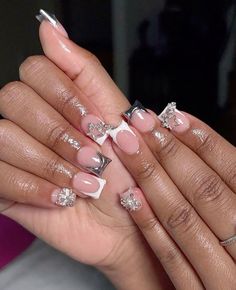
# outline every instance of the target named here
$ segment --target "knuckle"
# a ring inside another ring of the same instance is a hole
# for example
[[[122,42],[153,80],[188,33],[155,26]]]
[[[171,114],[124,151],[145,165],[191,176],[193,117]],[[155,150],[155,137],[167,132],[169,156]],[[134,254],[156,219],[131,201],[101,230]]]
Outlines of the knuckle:
[[[91,51],[86,51],[85,57],[88,64],[95,65],[101,65],[101,63],[97,56],[90,52]]]
[[[196,220],[194,217],[193,210],[194,209],[190,206],[184,205],[186,206],[180,206],[176,207],[171,214],[167,219],[167,224],[169,228],[173,230],[180,229],[183,233],[187,232],[193,228],[195,224]]]
[[[234,162],[230,164],[225,171],[226,173],[225,182],[231,186],[231,187],[235,189],[236,187],[236,162]]]
[[[166,157],[167,155],[169,159],[170,158],[174,158],[179,150],[180,146],[181,145],[177,142],[175,137],[170,135],[166,141],[166,143],[165,141],[159,149],[158,148],[157,157],[158,155],[161,159]]]
[[[157,173],[155,164],[154,163],[143,161],[145,162],[141,162],[140,166],[137,167],[136,175],[136,179],[141,182],[150,180],[151,179],[155,177],[155,178],[157,177]]]
[[[224,187],[223,186],[222,180],[217,175],[213,174],[213,175],[204,176],[203,178],[199,178],[198,181],[198,185],[195,191],[194,198],[199,201],[210,202],[214,201],[219,200],[222,195]]]
[[[30,56],[25,59],[21,65],[20,64],[19,71],[20,77],[21,77],[26,73],[31,72],[29,73],[35,72],[40,68],[46,59],[46,57],[42,55],[38,55],[34,56]]]
[[[61,160],[59,156],[58,157],[54,157],[48,160],[45,164],[43,170],[43,176],[49,178],[47,177],[54,179],[56,176],[58,172],[58,169],[62,167],[61,162]]]
[[[57,101],[58,99],[56,106],[57,111],[61,113],[63,115],[66,110],[66,109],[71,107],[76,103],[78,102],[78,98],[77,98],[75,90],[72,88],[65,88],[67,89],[59,90],[57,92]]]
[[[7,143],[8,138],[13,126],[13,123],[10,121],[5,119],[1,119],[0,122],[0,140],[1,146],[2,146]]]
[[[21,91],[23,84],[19,81],[15,81],[11,82],[5,85],[0,91],[0,96],[2,100],[2,97],[5,101],[5,99],[7,100],[12,97],[12,96],[17,94]]]
[[[160,251],[159,257],[160,261],[163,265],[173,265],[173,266],[177,264],[180,256],[180,253],[178,249],[173,247],[173,248],[162,250],[164,251]]]
[[[50,128],[48,133],[46,137],[46,143],[48,147],[54,150],[56,149],[58,145],[66,134],[69,134],[70,125],[68,124],[58,124],[58,123],[56,124]]]
[[[142,221],[139,225],[139,226],[141,230],[142,231],[146,233],[153,232],[157,231],[159,227],[159,223],[156,217],[153,217]]]

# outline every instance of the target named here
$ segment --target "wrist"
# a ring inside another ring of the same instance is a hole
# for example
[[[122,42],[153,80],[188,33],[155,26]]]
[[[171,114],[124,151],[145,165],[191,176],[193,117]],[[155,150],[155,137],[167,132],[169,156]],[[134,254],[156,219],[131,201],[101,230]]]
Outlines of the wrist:
[[[112,263],[112,266],[105,266],[99,268],[108,278],[118,290],[143,290],[172,289],[170,285],[169,279],[157,259],[149,248],[144,240],[138,236],[130,238],[124,243],[119,248],[114,256],[114,263]]]

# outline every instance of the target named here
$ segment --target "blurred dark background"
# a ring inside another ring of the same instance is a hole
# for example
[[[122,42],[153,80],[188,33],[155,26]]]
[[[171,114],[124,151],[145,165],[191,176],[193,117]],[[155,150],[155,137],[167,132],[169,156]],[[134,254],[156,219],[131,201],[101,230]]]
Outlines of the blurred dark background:
[[[72,39],[79,44],[95,53],[119,86],[131,101],[138,99],[146,106],[157,112],[161,111],[169,101],[177,101],[178,107],[195,115],[207,122],[230,141],[236,145],[236,43],[236,8],[235,1],[229,0],[108,0],[64,0],[59,1],[47,0],[0,0],[0,41],[1,45],[0,62],[1,67],[0,80],[0,87],[10,81],[18,78],[18,65],[29,55],[42,53],[38,38],[38,24],[34,17],[40,8],[53,12],[64,25]]]

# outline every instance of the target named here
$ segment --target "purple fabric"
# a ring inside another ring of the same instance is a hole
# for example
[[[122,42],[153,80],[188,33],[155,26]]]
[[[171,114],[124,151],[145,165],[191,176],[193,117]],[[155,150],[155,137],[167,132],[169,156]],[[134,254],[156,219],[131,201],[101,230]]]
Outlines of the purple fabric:
[[[22,227],[13,221],[0,214],[0,269],[7,265],[10,261],[11,261],[21,253],[32,243],[35,237],[27,231]]]

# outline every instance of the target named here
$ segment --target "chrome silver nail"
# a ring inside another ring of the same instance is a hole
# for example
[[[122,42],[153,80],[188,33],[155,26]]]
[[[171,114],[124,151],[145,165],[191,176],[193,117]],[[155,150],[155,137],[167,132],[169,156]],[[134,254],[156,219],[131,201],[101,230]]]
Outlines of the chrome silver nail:
[[[142,204],[140,200],[135,196],[135,192],[131,188],[121,196],[120,201],[121,205],[127,210],[131,212],[134,211],[138,211],[142,206]]]
[[[55,15],[48,12],[42,9],[41,10],[40,8],[39,13],[40,14],[36,15],[36,19],[40,22],[44,21],[45,20],[49,21],[55,28],[58,24],[58,21]]]
[[[99,152],[97,152],[98,164],[100,164],[99,166],[95,167],[86,167],[85,169],[94,174],[100,177],[102,175],[106,168],[112,161],[111,159],[105,156]]]
[[[133,113],[137,110],[141,110],[145,112],[148,112],[144,106],[137,100],[136,100],[134,104],[125,112],[123,113],[124,117],[128,119],[129,121],[132,117]]]
[[[73,207],[76,201],[76,195],[73,191],[72,189],[68,188],[63,188],[58,191],[55,191],[52,196],[52,199],[55,204],[61,207]]]
[[[174,102],[172,102],[167,105],[167,106],[163,111],[158,117],[160,119],[162,127],[172,130],[174,128],[180,125],[182,125],[181,124],[175,114],[175,112],[177,112],[178,111],[176,107],[176,103]]]

